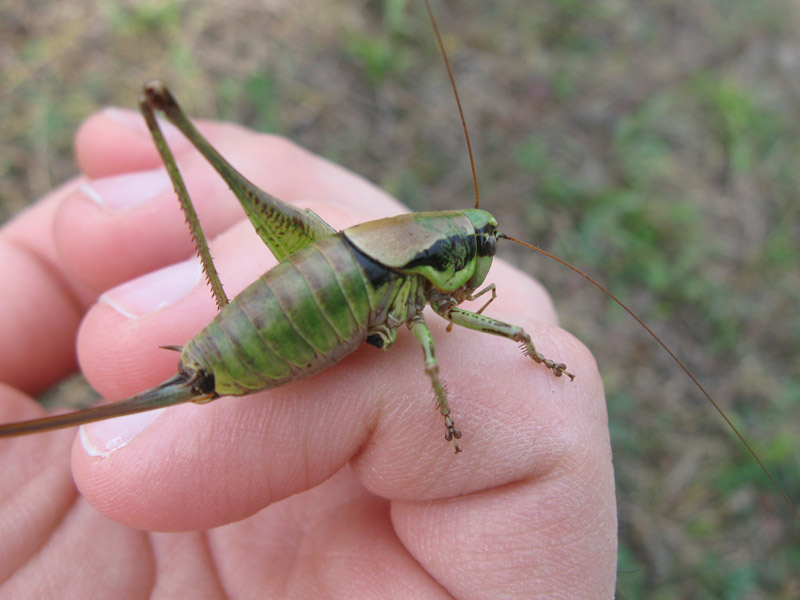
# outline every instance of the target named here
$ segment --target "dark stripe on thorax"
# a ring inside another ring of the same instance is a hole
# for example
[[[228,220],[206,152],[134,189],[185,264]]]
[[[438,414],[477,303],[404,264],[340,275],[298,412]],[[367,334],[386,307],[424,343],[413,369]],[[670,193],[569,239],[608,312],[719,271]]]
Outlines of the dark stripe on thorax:
[[[406,264],[404,268],[411,269],[422,266],[430,266],[438,272],[445,272],[451,268],[456,272],[461,271],[476,255],[476,243],[474,235],[457,235],[438,240],[432,245],[416,254],[414,258]]]

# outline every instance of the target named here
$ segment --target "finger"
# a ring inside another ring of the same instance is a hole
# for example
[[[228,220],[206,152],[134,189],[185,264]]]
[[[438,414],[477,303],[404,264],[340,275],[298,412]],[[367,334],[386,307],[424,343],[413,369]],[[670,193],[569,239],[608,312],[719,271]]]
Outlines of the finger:
[[[531,478],[453,498],[423,502],[398,500],[392,504],[392,521],[399,538],[421,566],[456,598],[497,596],[502,597],[547,598],[563,597],[565,582],[569,582],[569,597],[579,599],[612,598],[615,587],[617,556],[616,515],[610,459],[607,443],[587,435],[582,452],[568,453],[566,469],[555,469],[545,476]],[[592,455],[604,451],[605,456]]]
[[[152,588],[152,575],[149,558],[149,548],[145,533],[128,529],[105,518],[84,501],[77,501],[64,516],[58,527],[38,550],[36,556],[17,569],[3,584],[2,591],[7,598],[89,597],[99,589],[115,598],[144,597]],[[42,577],[43,571],[48,577]]]
[[[56,218],[56,240],[65,265],[73,275],[98,293],[127,280],[190,256],[194,251],[182,213],[164,168],[141,159],[146,151],[157,161],[158,155],[137,115],[123,112],[132,121],[129,127],[120,126],[119,110],[113,119],[106,111],[90,119],[77,138],[77,152],[89,174],[99,175],[65,199]],[[377,194],[369,184],[280,138],[255,134],[235,126],[215,123],[201,123],[200,127],[225,157],[258,185],[285,201],[308,207],[322,203],[340,208],[332,213],[332,224],[335,228],[343,221],[355,193]],[[195,150],[182,143],[176,147],[176,155],[192,201],[199,214],[207,238],[211,239],[244,217],[242,210],[222,179]],[[109,138],[121,148],[134,148],[130,156],[108,151]],[[109,156],[119,161],[114,170],[107,165]],[[393,215],[402,208],[394,202]],[[182,140],[172,128],[172,136]],[[145,164],[151,168],[136,171]],[[387,196],[383,204],[392,205]],[[142,148],[143,137],[148,144]]]
[[[58,249],[66,267],[72,275],[99,293],[119,283],[192,255],[193,247],[170,181],[140,116],[129,111],[110,109],[89,118],[76,136],[76,153],[82,166],[92,178],[64,199],[56,216],[55,235]],[[191,192],[209,224],[207,234],[211,237],[240,217],[232,203],[210,201],[216,196],[226,197],[225,184],[208,169],[174,128],[165,126],[165,131],[179,161],[188,160],[181,165],[187,173]]]
[[[155,150],[148,130],[140,114],[136,111],[112,107],[108,107],[89,117],[81,126],[76,134],[75,143],[76,158],[82,172],[90,179],[97,179],[124,173],[149,170],[159,167],[161,163],[159,155]],[[189,149],[189,144],[176,129],[167,123],[160,122],[166,139],[177,153],[182,153]]]
[[[42,392],[75,368],[74,336],[85,307],[92,301],[92,295],[66,273],[55,246],[53,235],[53,222],[58,205],[80,185],[80,179],[74,179],[55,190],[41,201],[16,217],[0,230],[0,262],[3,266],[4,290],[0,321],[0,380],[33,394]]]
[[[452,597],[409,554],[394,534],[388,502],[367,492],[347,467],[323,484],[304,494],[299,494],[273,505],[250,518],[209,532],[209,544],[218,560],[216,569],[228,590],[237,590],[233,595],[252,597],[342,598],[346,597],[398,599],[413,597],[431,599]]]
[[[156,579],[161,587],[173,585],[193,597],[215,591],[214,569],[203,543],[194,533],[160,536],[149,544],[146,533],[125,528],[101,515],[77,493],[66,458],[74,437],[72,431],[56,431],[47,435],[4,439],[0,445],[0,463],[4,466],[0,483],[0,598],[52,597],[56,588],[58,597],[92,597],[99,588],[118,598],[142,597],[152,590]],[[0,422],[11,421],[38,416],[41,411],[32,399],[4,385],[0,385]],[[192,594],[194,588],[204,592]]]
[[[119,174],[150,170],[164,166],[155,147],[150,133],[140,112],[116,107],[108,107],[89,117],[80,127],[76,134],[75,145],[76,158],[82,172],[90,179],[99,179]],[[191,144],[176,128],[166,121],[159,119],[159,124],[166,140],[177,157],[191,151]],[[205,121],[200,124],[203,132],[215,139],[225,135],[225,131],[237,126],[217,122]]]
[[[0,523],[0,581],[5,581],[18,569],[35,555],[47,541],[57,527],[64,514],[68,512],[78,497],[72,479],[68,464],[63,460],[73,438],[68,432],[55,432],[41,439],[23,438],[4,440],[0,447],[0,460],[3,466],[3,476],[0,480],[0,506],[3,510]],[[40,410],[31,398],[8,386],[0,384],[0,421],[5,422],[40,416]]]

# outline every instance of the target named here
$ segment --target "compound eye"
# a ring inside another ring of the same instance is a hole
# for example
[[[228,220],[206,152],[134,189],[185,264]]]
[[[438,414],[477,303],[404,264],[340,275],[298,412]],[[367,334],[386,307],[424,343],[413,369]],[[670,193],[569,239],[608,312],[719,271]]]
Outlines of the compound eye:
[[[479,254],[482,256],[488,256],[493,257],[496,252],[496,240],[495,236],[491,233],[483,233],[479,238]]]

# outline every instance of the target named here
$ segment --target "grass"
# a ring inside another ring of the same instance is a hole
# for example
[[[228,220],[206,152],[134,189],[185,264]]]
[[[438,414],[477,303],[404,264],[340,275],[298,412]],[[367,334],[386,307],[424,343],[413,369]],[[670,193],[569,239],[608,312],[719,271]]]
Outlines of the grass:
[[[799,170],[800,9],[788,0],[666,0],[655,2],[562,0],[528,5],[468,2],[436,6],[470,124],[485,206],[516,236],[532,241],[589,270],[639,311],[692,366],[740,425],[796,502],[800,497],[800,465],[797,424],[800,420],[800,233]],[[397,0],[299,3],[234,0],[228,3],[89,3],[67,1],[4,5],[0,17],[0,219],[5,219],[76,171],[70,152],[72,135],[82,119],[107,103],[132,107],[142,81],[156,75],[168,80],[191,115],[227,119],[287,136],[378,183],[414,209],[453,208],[472,204],[469,168],[450,91],[422,6]],[[618,485],[621,538],[619,589],[624,598],[790,598],[800,596],[800,533],[773,490],[690,384],[631,321],[571,275],[519,249],[504,246],[500,252],[543,280],[555,296],[564,323],[594,350],[606,383]]]

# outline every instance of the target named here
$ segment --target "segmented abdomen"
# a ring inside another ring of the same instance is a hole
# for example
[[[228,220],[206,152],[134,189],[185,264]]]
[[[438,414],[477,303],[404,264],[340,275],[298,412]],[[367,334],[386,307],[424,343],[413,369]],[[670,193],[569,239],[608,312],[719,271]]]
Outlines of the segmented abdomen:
[[[241,395],[278,386],[313,374],[330,366],[357,348],[366,338],[370,309],[368,284],[352,253],[340,236],[336,235],[321,241],[294,254],[256,280],[219,313],[214,321],[182,348],[181,368],[214,376],[215,392],[221,395]]]

